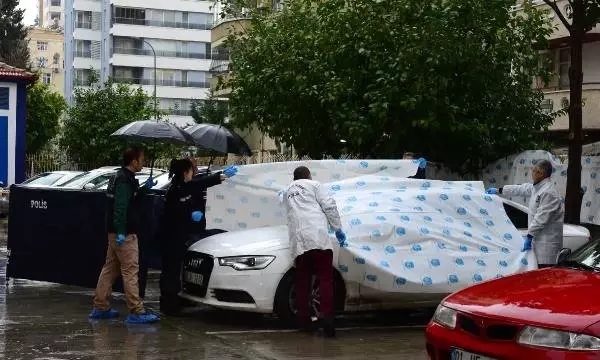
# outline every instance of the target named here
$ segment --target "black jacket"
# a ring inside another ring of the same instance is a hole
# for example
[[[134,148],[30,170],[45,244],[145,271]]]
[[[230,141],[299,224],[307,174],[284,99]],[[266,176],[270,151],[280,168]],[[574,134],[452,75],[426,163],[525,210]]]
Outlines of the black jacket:
[[[189,235],[202,233],[206,228],[206,214],[198,224],[192,221],[191,214],[195,211],[200,211],[205,214],[206,212],[206,200],[207,188],[217,185],[221,183],[221,172],[208,176],[204,175],[195,177],[190,181],[186,183],[172,183],[167,192],[165,202],[163,224],[163,239],[176,238],[178,242],[186,242]]]
[[[139,183],[135,176],[135,174],[125,167],[119,170],[114,178],[109,183],[107,191],[107,228],[109,233],[124,234],[137,234],[139,229],[140,217],[140,211],[138,201]]]

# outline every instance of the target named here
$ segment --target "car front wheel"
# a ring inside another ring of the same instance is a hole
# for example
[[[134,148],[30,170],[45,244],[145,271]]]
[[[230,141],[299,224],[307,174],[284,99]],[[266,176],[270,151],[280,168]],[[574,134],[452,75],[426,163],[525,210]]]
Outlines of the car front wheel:
[[[296,325],[296,320],[297,308],[296,301],[295,278],[295,270],[293,269],[285,274],[278,287],[275,298],[275,313],[285,323],[291,325]],[[338,272],[334,271],[334,310],[337,312],[342,312],[344,308],[345,294],[345,289],[343,281]],[[311,317],[319,317],[320,295],[318,278],[313,276],[311,283],[310,305]]]

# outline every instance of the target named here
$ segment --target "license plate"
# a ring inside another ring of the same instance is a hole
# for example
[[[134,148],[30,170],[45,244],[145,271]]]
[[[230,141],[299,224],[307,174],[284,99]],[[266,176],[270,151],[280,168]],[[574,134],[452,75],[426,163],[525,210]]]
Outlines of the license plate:
[[[203,281],[203,276],[204,275],[190,272],[184,272],[184,281],[190,283],[197,285],[202,285]]]
[[[495,360],[493,359],[488,357],[458,349],[453,349],[451,353],[451,360]]]

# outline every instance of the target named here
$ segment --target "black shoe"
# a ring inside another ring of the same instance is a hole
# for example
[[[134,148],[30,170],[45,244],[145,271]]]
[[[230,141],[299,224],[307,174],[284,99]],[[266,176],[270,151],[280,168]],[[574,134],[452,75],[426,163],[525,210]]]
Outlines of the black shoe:
[[[331,319],[320,319],[320,324],[323,330],[323,332],[324,336],[328,338],[332,338],[336,337],[336,332],[335,328],[333,324],[333,320]]]

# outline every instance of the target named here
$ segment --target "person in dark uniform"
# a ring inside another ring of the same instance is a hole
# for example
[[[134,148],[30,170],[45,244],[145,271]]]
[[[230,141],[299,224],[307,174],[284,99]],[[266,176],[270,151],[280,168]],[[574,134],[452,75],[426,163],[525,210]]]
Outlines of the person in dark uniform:
[[[206,209],[206,189],[219,184],[227,178],[236,175],[237,167],[230,167],[221,172],[209,175],[194,177],[195,169],[190,159],[173,159],[170,168],[171,185],[166,196],[162,227],[161,250],[163,261],[160,282],[161,293],[160,300],[160,311],[168,315],[177,315],[183,307],[183,301],[178,295],[181,290],[181,265],[190,242],[212,235],[212,233],[206,231],[205,213]]]

